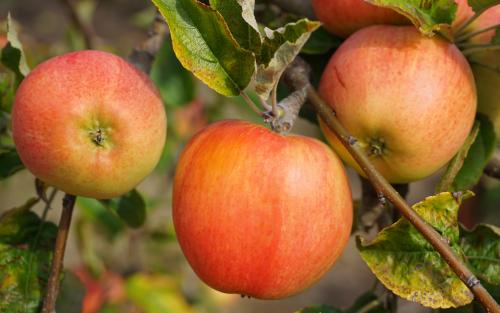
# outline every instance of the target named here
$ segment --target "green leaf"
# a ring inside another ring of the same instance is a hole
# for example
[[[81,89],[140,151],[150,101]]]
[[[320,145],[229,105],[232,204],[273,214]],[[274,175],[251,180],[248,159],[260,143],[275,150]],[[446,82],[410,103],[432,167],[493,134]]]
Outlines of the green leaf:
[[[118,217],[130,227],[137,228],[143,225],[145,221],[146,215],[146,205],[144,199],[138,191],[134,189],[131,191],[118,198],[103,200],[99,201],[106,207],[116,213]]]
[[[255,19],[254,10],[255,4],[255,0],[210,0],[211,7],[217,10],[224,18],[232,34],[242,48],[252,51],[258,54],[262,45],[260,34],[258,30],[258,25]]]
[[[260,54],[257,59],[258,65],[255,80],[255,90],[262,98],[267,99],[270,93],[279,80],[284,70],[295,58],[300,51],[312,32],[316,30],[320,25],[320,23],[303,19],[295,23],[290,23],[276,30],[265,29],[266,36],[264,40]]]
[[[7,178],[11,176],[21,170],[25,168],[19,157],[15,149],[9,149],[4,151],[0,150],[0,180]]]
[[[11,111],[13,101],[15,92],[14,91],[14,85],[11,81],[11,76],[6,73],[2,73],[0,70],[0,114],[1,118],[7,114],[4,113],[10,113]],[[6,126],[0,125],[0,132]]]
[[[226,96],[235,96],[248,86],[255,70],[255,58],[252,52],[242,48],[234,38],[221,14],[212,8],[194,0],[152,0],[166,20],[169,25],[174,51],[183,66],[214,90]]]
[[[77,197],[77,204],[80,210],[79,211],[83,219],[85,219],[94,225],[99,225],[100,227],[108,237],[111,240],[120,234],[125,228],[123,221],[120,219],[114,210],[110,210],[107,206],[100,201],[95,199],[88,198],[82,197]]]
[[[436,188],[436,192],[452,191],[452,185],[455,179],[463,165],[469,151],[471,147],[475,141],[479,133],[480,129],[480,122],[476,121],[470,133],[460,149],[449,163]]]
[[[405,16],[410,19],[413,24],[424,34],[430,36],[440,29],[443,24],[450,24],[453,22],[457,8],[457,4],[452,0],[365,0],[368,2],[378,6],[390,8]]]
[[[474,142],[470,148],[462,166],[453,183],[452,190],[464,190],[469,188],[477,183],[482,175],[484,169],[494,153],[496,142],[496,137],[494,127],[490,120],[484,115],[478,114],[477,118],[480,123],[480,127],[479,132]]]
[[[425,239],[407,220],[402,218],[392,225],[382,230],[373,241],[369,242],[359,237],[357,242],[360,253],[363,259],[381,282],[389,289],[397,295],[405,299],[418,302],[426,307],[437,308],[459,307],[469,303],[473,300],[472,294],[441,257]],[[445,192],[429,197],[413,206],[414,210],[428,223],[432,226],[449,242],[451,247],[459,258],[464,258],[462,250],[458,244],[459,230],[457,219],[459,206],[463,200],[472,196],[472,192],[454,193]]]
[[[483,12],[489,8],[494,6],[500,4],[500,0],[469,0],[467,1],[469,5],[473,10],[474,12],[478,13]]]
[[[25,241],[33,237],[38,230],[39,222],[38,216],[29,210],[40,201],[38,198],[31,198],[24,205],[8,210],[0,216],[0,241],[6,243],[15,245]]]
[[[151,69],[150,76],[153,81],[158,88],[164,102],[167,107],[175,107],[185,105],[194,99],[195,95],[195,90],[193,78],[189,72],[184,69],[174,54],[171,43],[172,42],[166,41],[162,46],[157,54]]]
[[[118,204],[117,212],[121,219],[129,226],[133,228],[137,228],[143,225],[145,221],[146,215],[146,205],[144,200],[141,194],[134,189],[121,197]]]
[[[337,37],[333,35],[327,31],[322,27],[321,27],[314,31],[311,35],[309,39],[302,48],[301,53],[305,54],[318,55],[324,54],[335,48],[339,47],[342,42],[342,39]]]
[[[469,263],[473,271],[478,278],[494,285],[500,285],[500,229],[496,226],[484,224],[479,224],[474,230],[470,231],[462,227],[460,228],[461,238],[460,244]]]
[[[341,310],[328,305],[315,305],[317,306],[312,306],[304,308],[296,312],[297,313],[342,313],[342,311]]]
[[[130,300],[146,313],[164,313],[168,312],[183,313],[188,313],[192,311],[180,291],[180,289],[169,277],[160,275],[137,274],[127,279],[125,288],[126,293]]]
[[[29,210],[36,201],[31,198],[25,205],[11,210],[4,214],[0,220],[0,312],[20,312],[25,313],[38,312],[44,294],[49,272],[53,246],[57,232],[57,226],[52,223],[44,222],[35,214]]]
[[[0,59],[1,63],[14,72],[16,76],[16,81],[18,85],[25,76],[29,74],[30,70],[27,64],[25,54],[24,54],[22,45],[18,38],[17,32],[14,26],[10,13],[7,18],[7,37],[8,43],[2,50]]]

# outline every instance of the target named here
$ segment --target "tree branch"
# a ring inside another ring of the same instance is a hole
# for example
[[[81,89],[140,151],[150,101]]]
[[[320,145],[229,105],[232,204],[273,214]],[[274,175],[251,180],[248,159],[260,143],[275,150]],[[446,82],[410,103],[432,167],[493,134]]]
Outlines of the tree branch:
[[[60,220],[52,260],[51,270],[43,303],[42,313],[53,313],[54,311],[60,284],[60,274],[62,267],[65,249],[71,222],[73,210],[75,204],[76,198],[75,196],[66,194],[63,200],[63,209]]]
[[[148,39],[143,42],[134,48],[128,58],[130,62],[140,69],[146,73],[150,72],[153,62],[157,53],[160,49],[166,37],[169,33],[169,29],[162,16],[157,12],[154,23],[151,29],[148,34]]]
[[[65,7],[70,15],[71,21],[75,28],[81,32],[83,36],[86,48],[90,49],[94,49],[96,45],[95,44],[95,33],[92,27],[84,22],[78,14],[70,0],[59,0]]]
[[[350,134],[347,131],[340,123],[331,107],[325,103],[310,83],[309,76],[303,74],[309,72],[303,69],[309,65],[298,57],[289,67],[285,73],[285,80],[292,88],[297,90],[306,89],[309,102],[312,104],[318,114],[339,139],[362,169],[372,184],[377,193],[382,195],[388,199],[401,213],[426,239],[443,258],[482,304],[488,312],[495,313],[500,313],[500,308],[493,298],[469,269],[457,257],[451,249],[444,238],[435,230],[430,226],[412,209],[395,189],[390,185],[369,160],[355,138]]]

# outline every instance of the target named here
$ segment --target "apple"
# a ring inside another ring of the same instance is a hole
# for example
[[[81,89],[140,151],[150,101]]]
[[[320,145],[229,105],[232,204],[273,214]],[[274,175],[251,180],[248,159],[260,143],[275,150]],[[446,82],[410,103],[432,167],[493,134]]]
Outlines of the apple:
[[[360,30],[347,39],[334,54],[324,71],[320,83],[319,92],[325,100],[335,111],[340,122],[358,141],[376,167],[387,180],[393,183],[406,183],[424,178],[435,172],[453,157],[468,135],[473,124],[476,111],[476,92],[473,75],[467,61],[456,46],[436,36],[430,38],[423,36],[413,26],[396,26],[378,25]],[[322,129],[328,140],[341,157],[362,175],[364,174],[335,135],[321,122]]]
[[[500,50],[494,50],[492,51],[479,52],[470,55],[471,64],[477,86],[478,98],[478,111],[487,115],[492,121],[495,127],[495,131],[500,140],[500,74],[498,70],[494,70],[500,68]],[[500,25],[500,5],[496,5],[483,12],[480,16],[465,29],[465,33],[472,33],[496,25]],[[466,43],[471,44],[489,44],[495,34],[495,29],[492,30],[478,34],[467,39]],[[457,0],[459,12],[463,12],[462,18],[463,22],[474,14],[466,0]]]
[[[4,35],[0,35],[0,51],[7,43],[7,39]]]
[[[351,193],[342,163],[326,145],[314,139],[295,135],[285,136],[274,133],[262,126],[235,120],[228,120],[209,125],[191,139],[182,153],[177,166],[173,190],[173,218],[176,234],[183,252],[194,271],[205,283],[213,288],[226,293],[234,293],[262,299],[278,299],[298,293],[318,280],[340,256],[349,238],[353,219]]]
[[[12,114],[13,138],[20,157],[25,166],[39,179],[67,193],[100,199],[118,196],[132,189],[154,169],[162,152],[166,136],[166,114],[158,92],[147,76],[121,58],[109,53],[98,51],[78,51],[55,57],[37,66],[22,82],[16,94]]]
[[[339,36],[345,38],[356,31],[368,26],[378,24],[392,24],[397,25],[410,24],[410,20],[395,11],[391,9],[379,7],[368,3],[363,0],[312,0],[313,8],[316,16],[323,24],[326,29]]]

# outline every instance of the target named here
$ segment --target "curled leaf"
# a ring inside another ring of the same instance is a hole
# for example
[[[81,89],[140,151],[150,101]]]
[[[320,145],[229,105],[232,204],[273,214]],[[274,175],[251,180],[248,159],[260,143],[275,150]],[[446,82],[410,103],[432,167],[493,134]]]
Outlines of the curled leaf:
[[[265,29],[266,36],[264,40],[260,54],[257,58],[258,65],[255,80],[255,90],[262,98],[267,99],[273,88],[278,82],[286,67],[293,61],[308,39],[313,31],[319,27],[320,23],[303,19],[295,23],[290,23],[283,27],[276,30]]]
[[[369,242],[359,237],[357,241],[359,251],[363,259],[381,282],[389,289],[397,295],[407,300],[414,301],[431,308],[444,308],[464,306],[472,301],[473,295],[442,258],[418,231],[405,219],[401,219],[392,225],[382,230],[375,239]],[[428,223],[436,229],[449,243],[451,247],[459,258],[464,259],[464,255],[458,244],[459,240],[459,231],[457,219],[459,206],[464,199],[473,196],[472,192],[458,193],[444,192],[428,198],[421,202],[414,205],[413,209]]]
[[[431,36],[445,24],[450,24],[453,22],[457,8],[457,4],[452,0],[365,0],[368,2],[375,5],[392,9],[405,16],[425,35]]]

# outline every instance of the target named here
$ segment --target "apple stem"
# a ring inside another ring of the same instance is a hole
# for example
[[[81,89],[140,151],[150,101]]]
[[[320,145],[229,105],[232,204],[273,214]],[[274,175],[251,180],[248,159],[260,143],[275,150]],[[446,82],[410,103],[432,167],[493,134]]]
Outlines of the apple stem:
[[[262,112],[257,106],[254,102],[248,95],[245,91],[243,91],[239,94],[242,98],[249,106],[255,113],[262,117],[266,116],[266,113]]]
[[[47,285],[46,293],[44,299],[41,313],[53,313],[54,311],[60,284],[60,275],[64,258],[64,254],[74,207],[76,199],[76,196],[66,194],[63,200],[63,208],[59,224],[53,255],[50,274]]]
[[[306,90],[308,99],[313,106],[317,113],[339,139],[362,169],[378,194],[384,195],[399,211],[426,239],[436,250],[457,275],[465,284],[482,304],[488,312],[495,313],[500,313],[500,308],[497,303],[471,271],[462,262],[455,254],[450,247],[447,242],[436,230],[425,222],[410,206],[404,199],[376,169],[364,152],[362,147],[355,140],[351,140],[353,137],[343,126],[336,117],[332,108],[324,102],[312,85],[309,80],[309,65],[298,56],[285,72],[285,80],[294,90]]]
[[[272,130],[280,134],[284,134],[285,135],[289,133],[293,127],[298,116],[300,109],[307,99],[307,95],[306,90],[302,89],[303,90],[297,90],[292,93],[285,98],[279,103],[277,105],[278,115],[274,115],[268,122],[270,123]]]
[[[465,41],[470,38],[480,34],[497,28],[500,27],[500,24],[496,24],[489,27],[484,28],[477,31],[472,32],[464,34],[460,36],[457,36],[455,40],[456,43],[460,43]]]
[[[273,88],[271,94],[272,112],[274,117],[277,118],[279,117],[279,112],[277,104],[277,91],[278,83],[277,81]]]

